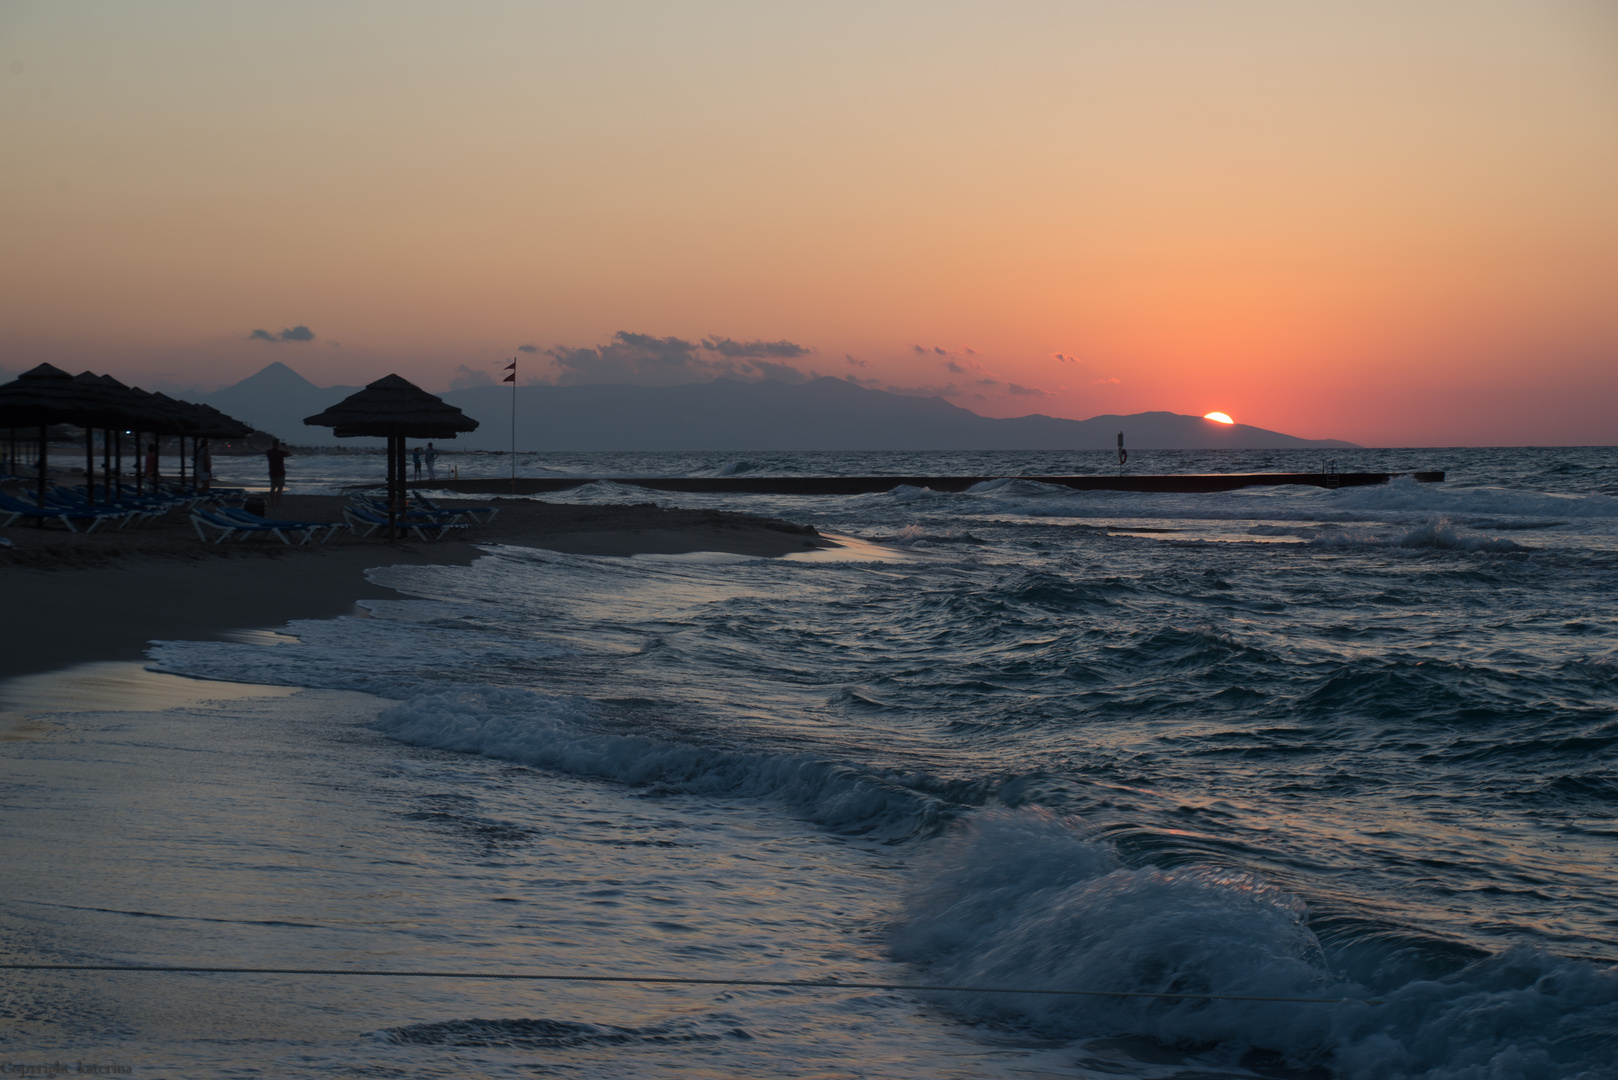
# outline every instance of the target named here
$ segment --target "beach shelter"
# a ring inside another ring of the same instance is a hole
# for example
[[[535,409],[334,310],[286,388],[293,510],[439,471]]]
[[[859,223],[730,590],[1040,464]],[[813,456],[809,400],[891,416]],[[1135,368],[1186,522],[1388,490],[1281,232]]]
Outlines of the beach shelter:
[[[391,374],[374,382],[323,412],[305,419],[305,425],[331,427],[336,438],[372,436],[387,438],[387,475],[390,536],[396,536],[397,518],[406,508],[405,445],[409,438],[453,439],[460,433],[475,430],[479,424],[459,409],[422,390],[396,374]]]
[[[47,363],[42,363],[0,388],[0,425],[11,427],[37,427],[39,434],[37,501],[44,506],[47,483],[48,451],[48,427],[63,423],[89,428],[117,415],[117,407],[103,387],[75,379],[72,375]]]

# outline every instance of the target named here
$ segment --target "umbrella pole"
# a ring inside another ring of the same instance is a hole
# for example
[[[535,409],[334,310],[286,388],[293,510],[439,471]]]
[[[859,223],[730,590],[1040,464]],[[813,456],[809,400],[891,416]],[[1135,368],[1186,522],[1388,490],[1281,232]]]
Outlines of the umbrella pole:
[[[113,496],[111,470],[112,448],[112,427],[103,427],[102,432],[102,469],[103,485],[106,503],[110,504],[115,501]]]
[[[390,541],[397,539],[396,524],[396,516],[397,504],[395,496],[395,436],[390,434],[387,438],[386,450],[387,460],[386,478],[387,482],[387,498],[389,523],[388,536]]]
[[[85,471],[86,483],[85,487],[87,503],[94,506],[95,498],[94,449],[94,427],[86,427],[86,464]]]
[[[395,443],[395,474],[397,479],[398,495],[398,511],[401,521],[400,534],[404,538],[404,531],[403,520],[408,511],[407,481],[405,448],[407,440],[406,435],[397,435]]]
[[[124,433],[121,427],[116,432],[114,448],[114,472],[115,482],[114,487],[121,497],[122,449]]]
[[[37,460],[38,477],[36,503],[42,510],[45,506],[46,480],[48,464],[48,427],[45,423],[41,423],[39,429],[39,452]],[[38,527],[44,528],[44,517],[35,518]]]
[[[178,438],[179,456],[179,486],[182,493],[186,493],[186,479],[187,473],[186,468],[185,437],[182,433]]]
[[[405,487],[406,481],[404,465],[404,455],[403,448],[407,437],[399,435],[392,440],[392,448],[394,455],[394,473],[396,480],[396,490],[395,503],[401,522],[401,539],[403,534],[402,520],[406,513],[405,500]]]

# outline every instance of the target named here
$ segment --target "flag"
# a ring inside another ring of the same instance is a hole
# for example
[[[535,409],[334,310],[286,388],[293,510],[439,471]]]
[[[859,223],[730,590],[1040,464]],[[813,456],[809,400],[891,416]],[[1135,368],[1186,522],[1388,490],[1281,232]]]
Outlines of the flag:
[[[517,363],[516,359],[514,357],[511,362],[507,366],[504,370],[510,371],[514,371],[516,369]]]
[[[516,376],[515,371],[513,373],[505,377],[501,382],[515,384]]]

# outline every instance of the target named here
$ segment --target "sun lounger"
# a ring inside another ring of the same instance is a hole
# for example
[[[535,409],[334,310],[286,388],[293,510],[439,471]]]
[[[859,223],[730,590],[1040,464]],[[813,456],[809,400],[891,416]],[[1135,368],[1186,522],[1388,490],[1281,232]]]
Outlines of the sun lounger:
[[[465,530],[467,525],[406,515],[396,518],[394,526],[414,533],[420,539],[424,541],[443,539],[451,530]],[[373,534],[379,529],[385,529],[390,525],[386,512],[379,514],[357,503],[345,509],[344,516],[352,528],[362,536],[367,537]],[[427,535],[428,531],[433,531],[434,535]]]
[[[267,519],[241,509],[222,507],[212,512],[218,517],[250,526],[274,526],[289,531],[305,532],[305,542],[316,539],[323,543],[338,531],[346,528],[352,529],[351,525],[345,522],[308,522]]]
[[[42,521],[59,521],[74,533],[80,531],[72,522],[88,522],[85,532],[93,532],[97,526],[111,519],[124,517],[123,512],[91,510],[86,508],[78,508],[55,506],[40,507],[0,493],[0,515],[5,518],[0,527],[9,526],[21,518]]]
[[[83,487],[69,487],[55,486],[47,492],[47,508],[91,513],[108,519],[119,518],[118,527],[122,529],[133,522],[141,523],[161,515],[164,509],[140,504],[134,504],[122,498],[112,503],[93,503],[87,496]]]
[[[256,525],[230,520],[201,509],[192,509],[191,521],[200,539],[217,544],[233,536],[242,541],[253,535],[273,535],[289,546],[293,543],[287,536],[287,530],[280,526],[268,524]],[[209,527],[218,531],[218,535],[210,539],[206,532]],[[299,543],[307,542],[308,536],[306,532]]]
[[[413,493],[411,497],[413,502],[418,508],[437,514],[454,514],[469,518],[479,523],[486,524],[492,521],[498,512],[498,508],[487,506],[448,508],[442,507],[423,496]]]

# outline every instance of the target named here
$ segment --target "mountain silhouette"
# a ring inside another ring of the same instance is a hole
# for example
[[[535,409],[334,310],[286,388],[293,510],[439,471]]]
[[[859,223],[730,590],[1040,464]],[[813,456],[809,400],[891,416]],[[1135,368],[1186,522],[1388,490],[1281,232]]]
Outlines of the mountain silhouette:
[[[1349,447],[1353,444],[1335,440],[1309,440],[1242,424],[1229,425],[1168,412],[1097,416],[1084,422],[1038,415],[1007,419],[986,418],[936,397],[913,397],[860,387],[844,380],[826,377],[799,384],[718,379],[711,382],[664,387],[607,384],[566,386],[532,385],[517,388],[517,447],[530,450],[1022,450],[1113,449],[1122,430],[1129,448],[1168,449]],[[481,449],[508,449],[511,444],[511,390],[498,386],[451,391],[442,397],[483,424],[456,445]]]
[[[352,386],[319,387],[282,362],[276,361],[238,383],[209,394],[190,393],[181,395],[186,400],[209,405],[257,429],[276,436],[292,444],[328,444],[333,441],[329,430],[306,427],[303,422],[304,417],[316,414],[360,389]],[[358,445],[381,444],[382,439],[345,440]]]
[[[1111,450],[1121,430],[1130,449],[1216,449],[1341,448],[1355,445],[1337,440],[1311,440],[1241,424],[1226,424],[1169,412],[1105,415],[1081,421],[1035,415],[1006,419],[984,417],[936,397],[914,397],[861,387],[843,380],[826,377],[795,384],[777,381],[746,382],[729,379],[662,387],[617,384],[520,386],[516,391],[518,449],[538,451],[646,450],[711,451],[809,450]],[[329,431],[305,426],[301,421],[355,392],[358,387],[318,387],[283,363],[275,362],[239,383],[211,394],[189,396],[294,444],[321,445],[332,442]],[[481,423],[480,429],[456,439],[456,449],[505,450],[511,446],[511,388],[491,386],[450,391],[441,397]]]

